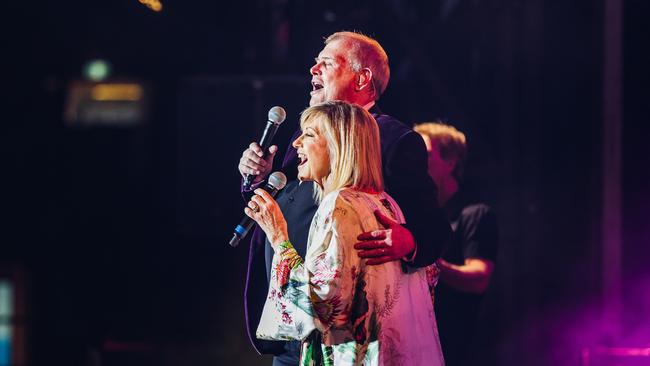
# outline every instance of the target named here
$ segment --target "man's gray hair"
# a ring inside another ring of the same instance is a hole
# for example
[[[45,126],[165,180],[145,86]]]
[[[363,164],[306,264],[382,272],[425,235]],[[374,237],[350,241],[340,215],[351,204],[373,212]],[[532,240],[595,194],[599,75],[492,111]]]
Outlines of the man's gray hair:
[[[374,93],[374,99],[378,100],[385,90],[387,86],[390,76],[390,71],[388,57],[381,45],[374,39],[357,32],[341,31],[343,32],[337,32],[327,37],[325,41],[326,46],[331,42],[340,40],[346,42],[348,47],[348,60],[354,72],[359,72],[364,68],[368,68],[372,73],[372,85]]]

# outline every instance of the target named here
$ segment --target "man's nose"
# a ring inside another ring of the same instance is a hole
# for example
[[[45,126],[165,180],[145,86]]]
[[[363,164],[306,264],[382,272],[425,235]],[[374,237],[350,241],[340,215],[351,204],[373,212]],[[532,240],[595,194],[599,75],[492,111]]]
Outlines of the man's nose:
[[[319,63],[315,63],[310,69],[310,74],[313,75],[317,75],[319,73],[319,69],[320,67]]]

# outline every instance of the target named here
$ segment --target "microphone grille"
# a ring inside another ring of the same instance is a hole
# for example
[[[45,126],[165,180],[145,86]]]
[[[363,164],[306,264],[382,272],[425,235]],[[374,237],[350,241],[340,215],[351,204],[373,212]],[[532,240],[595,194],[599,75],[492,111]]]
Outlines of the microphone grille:
[[[284,188],[287,182],[287,178],[285,174],[281,172],[277,171],[277,172],[272,173],[269,178],[267,184],[273,187],[278,190],[280,190]]]
[[[279,106],[274,106],[269,110],[268,115],[268,120],[272,122],[277,125],[281,124],[285,119],[286,118],[286,114],[285,109]]]

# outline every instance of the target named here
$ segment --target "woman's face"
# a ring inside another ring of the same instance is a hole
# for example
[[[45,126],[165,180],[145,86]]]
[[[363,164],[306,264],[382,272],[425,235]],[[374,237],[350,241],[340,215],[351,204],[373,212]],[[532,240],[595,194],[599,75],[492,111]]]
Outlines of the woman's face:
[[[319,127],[319,117],[315,117],[307,121],[303,127],[302,133],[292,144],[297,150],[299,160],[298,171],[298,178],[302,181],[314,181],[322,187],[325,180],[330,173],[330,161],[329,152],[326,139],[320,132]]]

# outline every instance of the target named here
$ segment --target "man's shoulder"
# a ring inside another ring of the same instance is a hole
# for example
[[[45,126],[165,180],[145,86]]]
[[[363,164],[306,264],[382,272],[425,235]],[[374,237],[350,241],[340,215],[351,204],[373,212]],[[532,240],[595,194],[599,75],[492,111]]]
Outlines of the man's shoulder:
[[[395,142],[411,138],[416,138],[420,139],[419,135],[410,127],[392,116],[384,114],[375,114],[374,116],[379,128],[381,141],[382,145],[391,145]]]
[[[485,203],[475,203],[464,206],[458,218],[459,227],[467,227],[467,228],[480,226],[486,229],[491,228],[496,229],[497,225],[497,217],[493,209]]]
[[[377,122],[380,129],[380,131],[388,130],[389,131],[400,131],[405,132],[413,130],[408,126],[393,116],[381,113],[382,114],[373,114],[373,116]]]
[[[489,205],[479,202],[477,203],[472,203],[464,206],[461,212],[461,216],[466,217],[475,218],[479,218],[488,215],[494,215],[494,213]]]

